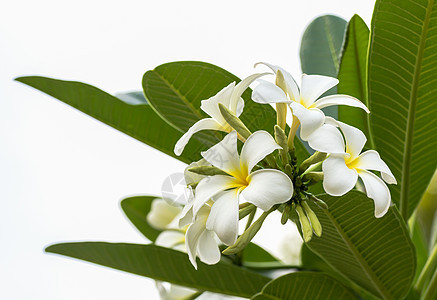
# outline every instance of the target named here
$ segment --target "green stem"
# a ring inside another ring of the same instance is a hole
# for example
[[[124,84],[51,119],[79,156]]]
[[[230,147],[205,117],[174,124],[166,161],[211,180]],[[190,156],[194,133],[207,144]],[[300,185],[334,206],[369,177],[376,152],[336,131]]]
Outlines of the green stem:
[[[437,272],[434,272],[434,275],[433,275],[429,284],[423,296],[423,300],[430,300],[435,299],[437,288]]]
[[[437,244],[435,244],[430,256],[427,261],[420,274],[415,286],[415,290],[419,292],[420,292],[424,289],[425,284],[434,271],[437,263]]]
[[[247,221],[245,229],[245,231],[250,227],[254,218],[256,213],[256,209],[254,209],[250,214]]]

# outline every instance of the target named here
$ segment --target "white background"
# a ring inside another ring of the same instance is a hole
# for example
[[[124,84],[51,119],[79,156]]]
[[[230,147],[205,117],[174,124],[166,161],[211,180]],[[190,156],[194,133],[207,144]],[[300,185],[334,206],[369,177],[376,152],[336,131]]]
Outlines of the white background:
[[[61,257],[45,254],[42,249],[54,242],[78,240],[96,240],[146,243],[124,216],[118,204],[123,197],[134,194],[159,194],[162,181],[170,174],[183,171],[183,164],[106,126],[52,98],[14,81],[17,76],[40,75],[89,83],[111,93],[141,89],[141,79],[144,72],[166,62],[180,60],[200,60],[219,65],[240,77],[250,75],[254,62],[265,61],[283,66],[296,76],[300,74],[298,55],[301,35],[311,19],[322,14],[333,13],[348,20],[356,12],[369,24],[374,1],[329,0],[283,1],[168,1],[101,1],[17,0],[2,2],[0,13],[0,264],[0,299],[158,299],[152,280]],[[274,250],[278,238],[273,225],[261,231],[261,239]]]

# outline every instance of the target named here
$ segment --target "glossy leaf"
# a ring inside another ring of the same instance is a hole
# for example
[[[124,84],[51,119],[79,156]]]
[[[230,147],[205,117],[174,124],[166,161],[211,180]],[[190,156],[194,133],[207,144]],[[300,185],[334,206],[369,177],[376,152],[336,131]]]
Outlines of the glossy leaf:
[[[66,243],[49,246],[45,251],[83,260],[134,274],[193,288],[204,291],[209,291],[249,298],[260,290],[270,280],[262,275],[234,265],[224,262],[209,266],[198,261],[198,270],[196,271],[189,261],[187,254],[173,250],[153,245],[144,245],[117,243],[91,242],[82,242],[78,243]]]
[[[374,217],[374,205],[373,201],[360,192],[354,191],[340,197],[334,197],[326,195],[318,196],[329,205],[329,210],[322,210],[310,202],[311,207],[317,215],[322,225],[323,231],[321,238],[313,237],[308,246],[327,263],[334,269],[364,289],[377,296],[387,299],[402,299],[408,292],[415,274],[416,263],[415,252],[406,226],[396,208],[392,207],[384,217],[378,219]]]
[[[121,206],[124,212],[129,219],[136,228],[148,239],[153,242],[155,241],[158,236],[161,232],[148,224],[147,219],[147,215],[151,209],[152,201],[160,197],[152,196],[135,196],[124,199],[121,203]]]
[[[308,74],[316,74],[334,77],[337,77],[342,46],[347,23],[344,19],[331,15],[324,15],[315,19],[309,24],[304,33],[301,42],[300,55],[302,72]],[[323,109],[326,114],[331,116],[337,119],[337,107],[334,106]],[[334,87],[323,95],[335,94],[338,88]]]
[[[377,0],[372,21],[368,73],[369,79],[368,83],[371,118],[371,127],[376,148],[391,169],[399,184],[390,186],[393,201],[400,206],[401,215],[406,218],[413,213],[437,165],[437,117],[437,108],[435,97],[437,90],[437,58],[436,53],[437,33],[437,2],[432,0],[397,1],[389,0]]]
[[[367,62],[369,38],[369,30],[366,24],[358,15],[354,15],[351,19],[348,25],[345,40],[344,48],[341,60],[338,76],[339,81],[338,88],[338,93],[350,95],[362,101],[368,107],[367,94]],[[341,121],[358,128],[364,132],[371,142],[368,128],[370,125],[368,121],[370,116],[363,110],[343,105],[338,106],[338,119]]]
[[[194,123],[203,118],[208,117],[200,108],[201,100],[207,99],[213,96],[227,85],[234,81],[239,82],[239,78],[223,69],[214,65],[202,62],[188,61],[183,61],[163,64],[150,71],[146,72],[143,77],[143,88],[147,99],[160,116],[175,127],[185,133]],[[263,129],[272,132],[273,128],[276,123],[276,114],[273,108],[268,105],[261,105],[256,103],[251,100],[251,90],[247,89],[243,96],[245,103],[244,111],[240,118],[252,132]],[[220,137],[210,132],[200,132],[193,136],[209,146],[218,142]]]
[[[174,145],[182,133],[170,126],[157,115],[147,103],[142,103],[139,99],[137,105],[131,105],[132,101],[126,102],[103,91],[95,87],[84,83],[72,81],[66,81],[36,76],[16,78],[16,80],[28,85],[56,98],[61,101],[98,120],[162,152],[187,163],[200,159],[199,151],[206,148],[201,143],[195,140],[189,144],[187,149],[183,155],[179,157],[173,154]]]
[[[284,275],[271,281],[264,287],[262,291],[250,299],[257,300],[273,300],[271,299],[292,300],[296,299],[303,300],[343,300],[359,299],[353,292],[338,281],[327,275],[322,273],[310,272],[297,272]]]

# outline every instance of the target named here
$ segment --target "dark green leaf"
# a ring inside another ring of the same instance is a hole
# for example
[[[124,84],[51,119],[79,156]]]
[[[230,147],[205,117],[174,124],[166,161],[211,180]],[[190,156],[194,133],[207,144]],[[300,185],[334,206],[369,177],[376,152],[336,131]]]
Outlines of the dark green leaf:
[[[280,300],[293,300],[297,299],[302,300],[330,300],[328,299],[337,300],[345,299],[343,300],[359,299],[352,291],[333,278],[325,274],[312,272],[298,272],[285,275],[271,281],[264,287],[262,291],[250,299],[257,300],[271,300],[275,299]]]
[[[344,19],[331,15],[324,15],[313,20],[304,32],[301,44],[300,53],[302,72],[308,74],[316,74],[334,77],[337,77],[338,68],[339,68],[340,55],[342,47],[347,23]],[[337,107],[330,107],[326,109],[323,109],[327,115],[337,118]],[[337,89],[334,87],[323,95],[335,94]]]
[[[313,237],[308,246],[334,269],[364,289],[377,296],[387,299],[402,299],[408,292],[414,277],[416,265],[415,260],[415,251],[409,236],[406,226],[395,207],[390,208],[385,216],[378,219],[374,217],[374,205],[373,201],[360,192],[353,191],[341,197],[335,197],[324,195],[318,196],[329,205],[329,210],[323,210],[310,202],[311,207],[317,215],[322,225],[323,231],[321,238]]]
[[[253,243],[249,243],[249,244],[244,250],[243,258],[243,262],[250,262],[248,263],[257,262],[276,262],[279,260],[274,257],[271,254],[261,247]]]
[[[269,279],[259,274],[240,267],[223,262],[211,266],[198,262],[198,270],[196,271],[189,261],[187,254],[173,250],[153,245],[147,245],[125,244],[120,243],[116,244],[100,242],[82,242],[80,243],[66,243],[49,246],[46,250],[47,252],[59,254],[83,260],[112,268],[155,279],[193,288],[204,291],[208,291],[248,298],[260,291]]]
[[[152,201],[159,197],[153,196],[135,196],[124,199],[121,203],[121,206],[124,212],[129,219],[136,228],[147,238],[151,241],[154,242],[161,231],[158,230],[149,225],[147,221],[147,214],[150,212]]]
[[[179,157],[173,153],[174,145],[182,133],[172,127],[155,114],[151,107],[145,103],[138,101],[137,105],[132,105],[121,100],[93,86],[79,82],[58,80],[49,78],[34,76],[17,78],[16,80],[28,85],[56,98],[61,101],[116,129],[140,141],[184,162],[189,163],[201,159],[199,151],[206,148],[200,142],[194,141],[190,144],[184,154]]]
[[[200,108],[201,100],[210,98],[233,81],[240,82],[239,78],[223,69],[214,65],[202,62],[186,61],[163,64],[150,71],[145,73],[143,79],[143,87],[146,97],[155,110],[169,123],[183,132],[187,131],[194,123],[207,116]],[[240,118],[252,132],[263,129],[271,133],[276,122],[276,114],[272,107],[268,105],[261,105],[256,103],[251,100],[251,90],[247,89],[243,96],[245,103],[245,107],[243,113]],[[212,133],[201,132],[193,136],[207,145],[211,146],[219,141],[218,137]]]
[[[401,1],[385,0],[377,0],[372,21],[368,71],[368,77],[369,100],[371,115],[371,124],[375,145],[377,149],[392,171],[398,181],[398,185],[390,185],[393,201],[400,206],[401,215],[406,219],[413,213],[430,180],[437,166],[437,108],[435,97],[437,90],[437,58],[436,54],[437,32],[437,1],[429,0]]]
[[[368,107],[367,94],[367,58],[369,39],[369,30],[366,24],[358,15],[354,15],[350,21],[347,28],[344,48],[341,60],[338,76],[339,81],[338,89],[338,93],[350,95],[360,100]],[[368,121],[369,115],[361,109],[342,105],[338,106],[338,119],[341,121],[358,128],[363,131],[369,139],[371,139],[368,128],[370,126]]]

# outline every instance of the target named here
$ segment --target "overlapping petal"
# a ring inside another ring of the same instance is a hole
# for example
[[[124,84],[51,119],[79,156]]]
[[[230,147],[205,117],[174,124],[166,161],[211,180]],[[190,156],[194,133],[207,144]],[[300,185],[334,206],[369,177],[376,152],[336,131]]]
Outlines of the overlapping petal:
[[[235,187],[235,178],[230,176],[224,175],[214,175],[216,176],[207,177],[200,181],[196,188],[195,198],[193,208],[193,213],[196,215],[199,211],[199,210],[206,202],[219,193],[228,189]]]
[[[243,146],[241,153],[240,164],[242,171],[248,175],[256,164],[266,157],[267,155],[278,149],[282,148],[277,144],[273,138],[268,132],[260,130],[250,135]]]
[[[265,211],[268,211],[273,205],[286,202],[293,196],[293,184],[289,177],[284,173],[278,170],[270,169],[261,169],[250,174],[248,179],[249,185],[241,192],[240,196],[243,200],[253,204]]]
[[[307,141],[309,137],[315,130],[319,128],[324,124],[325,116],[323,112],[319,109],[315,108],[308,109],[296,102],[292,102],[290,105],[294,115],[298,118],[301,124],[301,129],[300,133],[302,140]]]
[[[217,244],[215,233],[206,229],[199,238],[199,242],[197,250],[198,251],[198,255],[201,261],[209,265],[218,263],[221,257],[221,253]]]
[[[220,124],[225,126],[226,122],[222,116],[219,109],[219,104],[222,104],[228,108],[230,105],[231,97],[233,93],[235,86],[235,82],[232,82],[212,97],[206,100],[202,100],[200,108],[206,113],[218,122]]]
[[[357,171],[353,169],[349,169],[345,163],[345,154],[332,154],[323,162],[322,167],[324,175],[323,184],[324,190],[329,194],[333,196],[339,196],[343,195],[352,189],[355,185],[357,181],[358,177]]]
[[[337,121],[327,116],[327,121],[333,123],[335,122],[340,128],[345,138],[346,144],[346,152],[350,154],[352,159],[358,157],[364,147],[365,143],[366,143],[367,139],[364,133],[359,129],[339,121]]]
[[[234,244],[237,238],[238,232],[239,210],[238,193],[238,189],[231,189],[233,190],[226,191],[214,198],[215,201],[211,208],[211,212],[210,213],[206,224],[206,228],[215,232],[221,241],[225,244],[230,245]]]
[[[253,91],[252,96],[252,100],[258,103],[266,104],[267,103],[291,103],[292,101],[288,99],[287,95],[285,94],[283,90],[276,85],[270,82],[263,80],[258,80],[258,84]]]
[[[383,216],[388,210],[390,206],[391,202],[391,197],[390,192],[387,186],[381,178],[370,172],[365,170],[359,170],[359,175],[363,182],[365,187],[367,196],[373,199],[375,204],[375,217],[379,218]]]
[[[281,71],[285,81],[287,89],[287,92],[291,100],[296,101],[298,100],[296,100],[299,96],[300,95],[298,86],[296,82],[289,72],[288,72],[284,69],[278,66],[263,62],[258,63],[254,65],[256,66],[262,64],[270,68],[275,74],[279,71]]]
[[[206,119],[202,119],[197,122],[191,127],[189,129],[177,142],[174,149],[174,153],[179,156],[180,155],[181,155],[185,147],[189,141],[192,136],[196,133],[203,130],[213,130],[226,131],[224,127],[215,120],[212,118],[204,118]]]
[[[335,94],[336,95],[332,95],[324,97],[316,101],[313,105],[313,106],[318,108],[320,109],[334,105],[345,105],[360,108],[364,110],[368,113],[370,113],[369,109],[359,100],[351,96],[347,95]]]
[[[312,75],[302,74],[301,94],[301,98],[300,100],[303,105],[308,108],[324,93],[330,89],[338,84],[338,79],[331,77],[320,75]]]
[[[310,135],[308,139],[308,143],[311,148],[317,151],[327,153],[331,153],[338,154],[345,153],[345,145],[343,137],[337,127],[329,124],[324,124]]]
[[[242,111],[241,103],[245,104],[244,103],[244,102],[241,98],[242,95],[252,82],[259,78],[260,77],[268,74],[270,73],[258,73],[249,76],[244,79],[237,84],[233,90],[232,94],[230,98],[230,102],[229,109],[233,112],[238,116],[240,115]],[[240,107],[241,109],[239,109],[239,105]]]
[[[238,152],[237,147],[237,132],[232,130],[229,134],[225,136],[223,140],[212,147],[206,151],[202,152],[201,154],[204,159],[214,166],[228,173],[232,173],[239,169],[240,165]]]
[[[147,222],[154,228],[159,230],[163,230],[167,228],[172,222],[181,212],[181,208],[179,207],[168,204],[165,200],[158,198],[152,201],[150,212],[147,215]]]
[[[369,150],[359,155],[355,166],[357,169],[370,170],[380,171],[384,180],[390,184],[396,184],[397,182],[394,176],[391,171],[387,165],[380,157],[378,152],[374,150]]]

